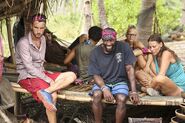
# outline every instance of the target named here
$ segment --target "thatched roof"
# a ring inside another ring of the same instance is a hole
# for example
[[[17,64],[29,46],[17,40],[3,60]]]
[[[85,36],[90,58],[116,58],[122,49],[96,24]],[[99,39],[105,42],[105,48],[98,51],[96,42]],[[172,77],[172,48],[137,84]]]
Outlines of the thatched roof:
[[[0,0],[0,20],[1,20],[7,17],[18,16],[24,13],[25,15],[29,15],[30,12],[34,11],[38,11],[40,6],[41,1],[43,1],[44,5],[45,3],[44,8],[44,10],[46,10],[48,1],[46,0]]]

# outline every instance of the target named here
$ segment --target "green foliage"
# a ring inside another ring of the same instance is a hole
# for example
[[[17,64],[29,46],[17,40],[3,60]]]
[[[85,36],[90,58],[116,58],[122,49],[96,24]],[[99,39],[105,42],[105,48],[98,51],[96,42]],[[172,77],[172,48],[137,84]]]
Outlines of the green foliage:
[[[76,38],[80,32],[79,21],[80,21],[79,14],[71,14],[63,16],[62,17],[60,12],[59,14],[54,15],[56,16],[51,16],[48,21],[47,27],[56,35],[60,38],[64,40],[69,41]]]
[[[137,15],[139,14],[140,6],[140,2],[142,1],[138,0],[121,0],[117,1],[111,2],[109,4],[107,1],[106,6],[106,10],[109,24],[116,29],[119,35],[123,35],[125,33],[128,26],[129,25],[133,24],[136,25],[137,21]]]
[[[120,36],[124,35],[128,26],[132,24],[135,25],[137,24],[137,19],[139,12],[140,14],[141,8],[142,0],[104,0],[105,10],[106,8],[106,14],[109,25],[117,30],[118,34],[118,36]],[[53,16],[52,15],[49,19],[48,27],[58,36],[62,39],[67,40],[67,41],[74,40],[80,33],[83,24],[82,23],[82,18],[80,17],[80,13],[74,14],[70,14],[70,12],[67,14],[57,14]],[[181,0],[157,0],[157,16],[159,21],[159,25],[161,29],[161,33],[163,34],[170,31],[179,25],[180,25],[180,22],[179,22],[181,14]],[[92,8],[94,25],[98,25],[100,24],[99,20],[98,9],[98,4],[97,0],[92,0]],[[68,11],[71,8],[72,4],[70,3],[68,7]]]
[[[159,20],[159,24],[161,29],[161,33],[163,34],[169,32],[175,28],[180,25],[180,21],[182,6],[180,5],[181,3],[181,1],[179,0],[174,1],[170,0],[158,0],[157,3],[157,16]]]
[[[104,3],[106,11],[107,18],[109,25],[117,30],[118,34],[118,36],[123,36],[126,31],[128,25],[132,24],[136,25],[137,23],[137,17],[141,10],[141,4],[142,0],[104,0]],[[74,7],[72,7],[72,0],[68,0],[68,1],[65,5],[65,11],[63,12],[50,14],[48,18],[47,26],[55,35],[61,39],[72,42],[78,35],[79,37],[82,27],[83,24],[82,19],[82,13],[78,12],[74,13]],[[182,10],[182,0],[157,0],[157,16],[159,21],[159,25],[161,29],[161,33],[163,34],[169,32],[180,25],[180,21]],[[97,0],[92,0],[92,9],[94,25],[99,25],[98,5]],[[4,44],[5,53],[5,57],[9,55],[8,45],[7,32],[5,21],[3,21],[2,33],[5,41]],[[54,2],[49,6],[54,8],[52,10],[56,9],[61,10],[62,3],[54,3]],[[76,9],[78,5],[78,2],[82,0],[76,0]]]
[[[5,58],[6,57],[10,55],[10,52],[8,42],[8,38],[7,34],[8,36],[7,31],[6,24],[5,20],[2,20],[1,24],[2,22],[2,26],[1,29],[2,27],[2,32],[0,32],[4,41],[3,43],[4,53]]]

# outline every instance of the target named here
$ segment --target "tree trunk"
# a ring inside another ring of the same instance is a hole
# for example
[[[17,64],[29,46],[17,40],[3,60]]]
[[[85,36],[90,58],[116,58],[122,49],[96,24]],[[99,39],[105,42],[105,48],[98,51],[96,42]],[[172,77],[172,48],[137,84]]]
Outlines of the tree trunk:
[[[15,57],[15,49],[12,38],[11,24],[11,19],[10,18],[6,18],[6,23],[8,38],[8,42],[11,55],[13,65],[14,64],[16,64]]]
[[[72,0],[73,10],[74,15],[76,12],[76,0]]]
[[[85,21],[84,24],[83,31],[81,32],[86,33],[87,33],[90,27],[91,27],[92,21],[92,13],[91,4],[91,0],[85,0],[84,11],[84,18],[85,16],[84,21]]]
[[[182,0],[182,11],[181,24],[184,25],[185,25],[185,0]]]
[[[108,24],[105,10],[104,4],[104,0],[98,0],[98,5],[99,15],[99,19],[100,25],[103,29],[109,26],[109,24]]]
[[[63,11],[61,11],[64,16],[66,14],[66,10],[65,6],[66,4],[66,0],[64,0],[62,1],[61,10]]]
[[[139,16],[137,25],[138,33],[138,40],[144,42],[142,43],[146,46],[147,45],[147,41],[149,37],[152,33],[153,19],[153,15],[155,10],[156,0],[142,0],[142,6],[141,11]]]
[[[83,0],[79,0],[78,2],[78,6],[77,11],[80,13],[82,13],[83,3],[84,3]]]

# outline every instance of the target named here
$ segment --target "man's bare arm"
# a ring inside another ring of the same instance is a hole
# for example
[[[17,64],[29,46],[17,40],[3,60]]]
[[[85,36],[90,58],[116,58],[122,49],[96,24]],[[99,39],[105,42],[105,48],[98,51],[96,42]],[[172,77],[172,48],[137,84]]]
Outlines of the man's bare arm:
[[[134,69],[132,65],[126,65],[126,70],[128,77],[128,78],[130,82],[131,90],[132,92],[136,92],[136,85],[135,78]]]

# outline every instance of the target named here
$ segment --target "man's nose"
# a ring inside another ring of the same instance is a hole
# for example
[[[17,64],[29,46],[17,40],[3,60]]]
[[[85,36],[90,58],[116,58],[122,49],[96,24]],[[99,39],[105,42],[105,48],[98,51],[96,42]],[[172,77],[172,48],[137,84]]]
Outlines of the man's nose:
[[[110,41],[109,39],[106,43],[109,45],[113,44],[112,43],[111,39]]]
[[[40,33],[42,32],[42,29],[38,29],[37,32]]]

